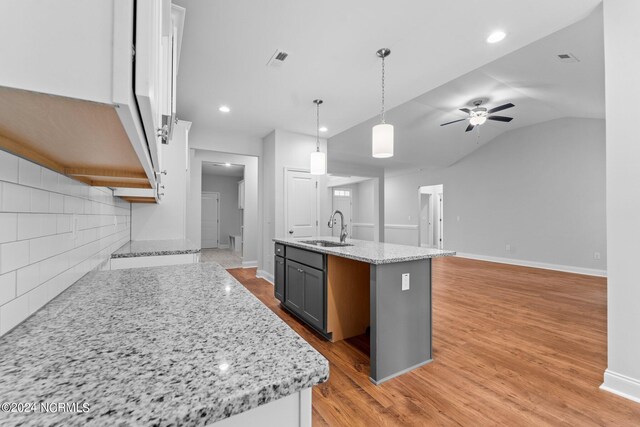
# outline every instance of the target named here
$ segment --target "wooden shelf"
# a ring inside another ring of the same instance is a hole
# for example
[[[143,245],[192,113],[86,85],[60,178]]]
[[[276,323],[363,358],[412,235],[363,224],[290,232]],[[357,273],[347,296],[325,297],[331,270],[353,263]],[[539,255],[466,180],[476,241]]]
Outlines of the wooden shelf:
[[[93,186],[139,188],[153,188],[123,127],[116,110],[116,106],[9,88],[0,87],[0,149],[7,151],[77,180]]]

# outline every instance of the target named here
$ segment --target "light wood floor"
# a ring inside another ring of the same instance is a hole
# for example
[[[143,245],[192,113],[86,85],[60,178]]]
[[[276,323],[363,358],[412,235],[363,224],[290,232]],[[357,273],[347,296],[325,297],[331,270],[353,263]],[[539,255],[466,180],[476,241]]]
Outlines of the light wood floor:
[[[313,426],[435,425],[576,426],[640,426],[640,405],[598,389],[606,366],[606,279],[456,258],[434,259],[433,307],[434,327],[434,362],[376,387],[369,380],[368,338],[363,336],[332,344],[323,339],[280,308],[273,295],[273,286],[262,279],[255,279],[255,269],[228,270],[244,285],[330,361],[330,380],[313,389]]]

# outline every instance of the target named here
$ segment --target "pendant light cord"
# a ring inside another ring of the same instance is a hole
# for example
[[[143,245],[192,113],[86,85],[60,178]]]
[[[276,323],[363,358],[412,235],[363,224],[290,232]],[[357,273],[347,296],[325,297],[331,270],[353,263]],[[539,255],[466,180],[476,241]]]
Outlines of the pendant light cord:
[[[385,57],[384,55],[381,57],[382,61],[382,95],[381,100],[382,98],[381,113],[381,121],[384,125],[385,121],[385,110],[384,106],[385,102]]]
[[[317,109],[317,123],[316,128],[317,140],[316,138],[317,152],[321,151],[319,149],[319,113],[320,103],[316,103]]]

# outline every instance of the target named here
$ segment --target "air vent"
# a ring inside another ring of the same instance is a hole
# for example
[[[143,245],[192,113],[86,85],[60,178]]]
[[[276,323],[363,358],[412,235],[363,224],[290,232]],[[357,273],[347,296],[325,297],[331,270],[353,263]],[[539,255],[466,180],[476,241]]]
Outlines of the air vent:
[[[565,53],[561,54],[556,55],[561,62],[570,63],[580,62],[580,61],[576,56],[571,53]]]
[[[276,49],[276,50],[269,60],[267,64],[267,66],[281,66],[286,59],[289,55],[288,53],[283,50],[279,49]]]

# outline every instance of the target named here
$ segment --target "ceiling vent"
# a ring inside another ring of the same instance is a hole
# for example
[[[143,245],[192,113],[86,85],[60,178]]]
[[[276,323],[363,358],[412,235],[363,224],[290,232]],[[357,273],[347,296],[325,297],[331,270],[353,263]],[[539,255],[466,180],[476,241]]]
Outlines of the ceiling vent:
[[[576,56],[571,53],[565,53],[561,54],[556,55],[560,61],[566,63],[571,63],[580,62],[580,61]]]
[[[283,50],[279,49],[276,49],[276,50],[272,56],[269,60],[267,64],[267,66],[272,66],[276,67],[281,66],[286,59],[289,55],[288,53]]]

